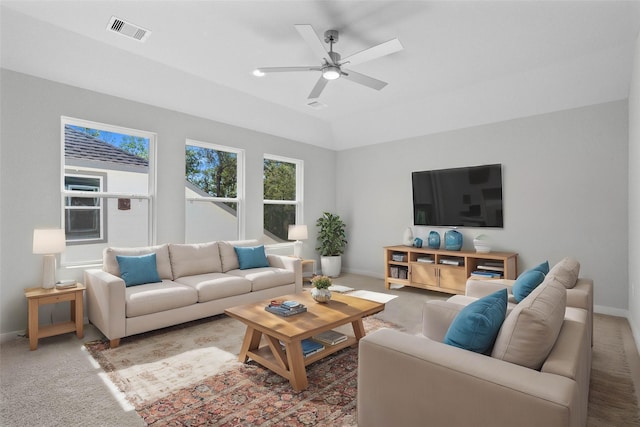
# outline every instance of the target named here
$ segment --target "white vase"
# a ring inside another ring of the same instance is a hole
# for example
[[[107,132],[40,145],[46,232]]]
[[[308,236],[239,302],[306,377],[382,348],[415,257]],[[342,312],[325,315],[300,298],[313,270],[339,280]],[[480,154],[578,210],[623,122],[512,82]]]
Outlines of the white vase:
[[[322,274],[331,277],[335,277],[339,276],[341,269],[341,256],[339,255],[337,256],[321,256],[321,268]]]
[[[328,302],[331,298],[331,292],[327,289],[319,289],[314,287],[311,291],[311,295],[314,300],[318,302],[324,303]]]
[[[410,227],[409,228],[408,226],[403,235],[403,244],[407,246],[412,246],[413,244],[413,235],[412,231]]]

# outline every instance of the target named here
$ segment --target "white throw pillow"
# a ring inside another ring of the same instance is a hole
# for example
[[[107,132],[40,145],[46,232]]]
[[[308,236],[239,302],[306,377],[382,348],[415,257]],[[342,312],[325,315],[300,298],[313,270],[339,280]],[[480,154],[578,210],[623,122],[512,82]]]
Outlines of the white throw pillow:
[[[555,265],[548,273],[546,277],[554,277],[568,289],[575,287],[579,275],[580,267],[580,263],[576,260],[572,258],[566,257]]]
[[[537,370],[541,368],[556,341],[564,320],[566,305],[566,288],[556,278],[548,278],[518,304],[506,318],[497,336],[491,356],[495,358]]]

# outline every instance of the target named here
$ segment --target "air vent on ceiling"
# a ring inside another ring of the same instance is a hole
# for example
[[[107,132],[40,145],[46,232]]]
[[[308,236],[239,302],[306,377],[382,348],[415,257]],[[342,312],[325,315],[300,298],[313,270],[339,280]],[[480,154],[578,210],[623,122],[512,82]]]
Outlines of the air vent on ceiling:
[[[107,28],[108,31],[112,31],[127,37],[137,40],[141,42],[145,42],[152,32],[134,24],[125,21],[119,18],[112,16],[108,25]]]

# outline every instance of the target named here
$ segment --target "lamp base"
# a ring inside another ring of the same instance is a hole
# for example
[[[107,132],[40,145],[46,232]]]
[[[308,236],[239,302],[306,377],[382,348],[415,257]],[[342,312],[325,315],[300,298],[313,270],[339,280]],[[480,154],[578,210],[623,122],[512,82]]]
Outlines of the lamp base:
[[[302,248],[303,244],[302,241],[296,240],[293,245],[294,251],[294,256],[298,258],[302,258]]]
[[[55,287],[55,281],[56,259],[54,254],[43,255],[43,276],[42,287],[46,289],[51,289]]]

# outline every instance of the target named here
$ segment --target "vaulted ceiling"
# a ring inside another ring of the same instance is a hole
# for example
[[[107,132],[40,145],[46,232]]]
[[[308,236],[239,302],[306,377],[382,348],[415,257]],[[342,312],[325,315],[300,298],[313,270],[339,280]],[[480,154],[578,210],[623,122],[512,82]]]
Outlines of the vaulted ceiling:
[[[628,96],[634,48],[640,27],[640,2],[636,1],[332,1],[9,1],[1,1],[1,64],[3,68],[337,150],[622,99]],[[343,79],[330,82],[318,100],[325,108],[311,109],[307,97],[319,77],[319,72],[279,73],[257,78],[251,74],[256,67],[321,65],[317,57],[294,28],[295,24],[311,24],[320,38],[328,28],[340,31],[340,39],[334,48],[344,57],[397,36],[404,50],[350,68],[389,83],[380,92]],[[112,15],[152,31],[145,43],[106,30]]]

